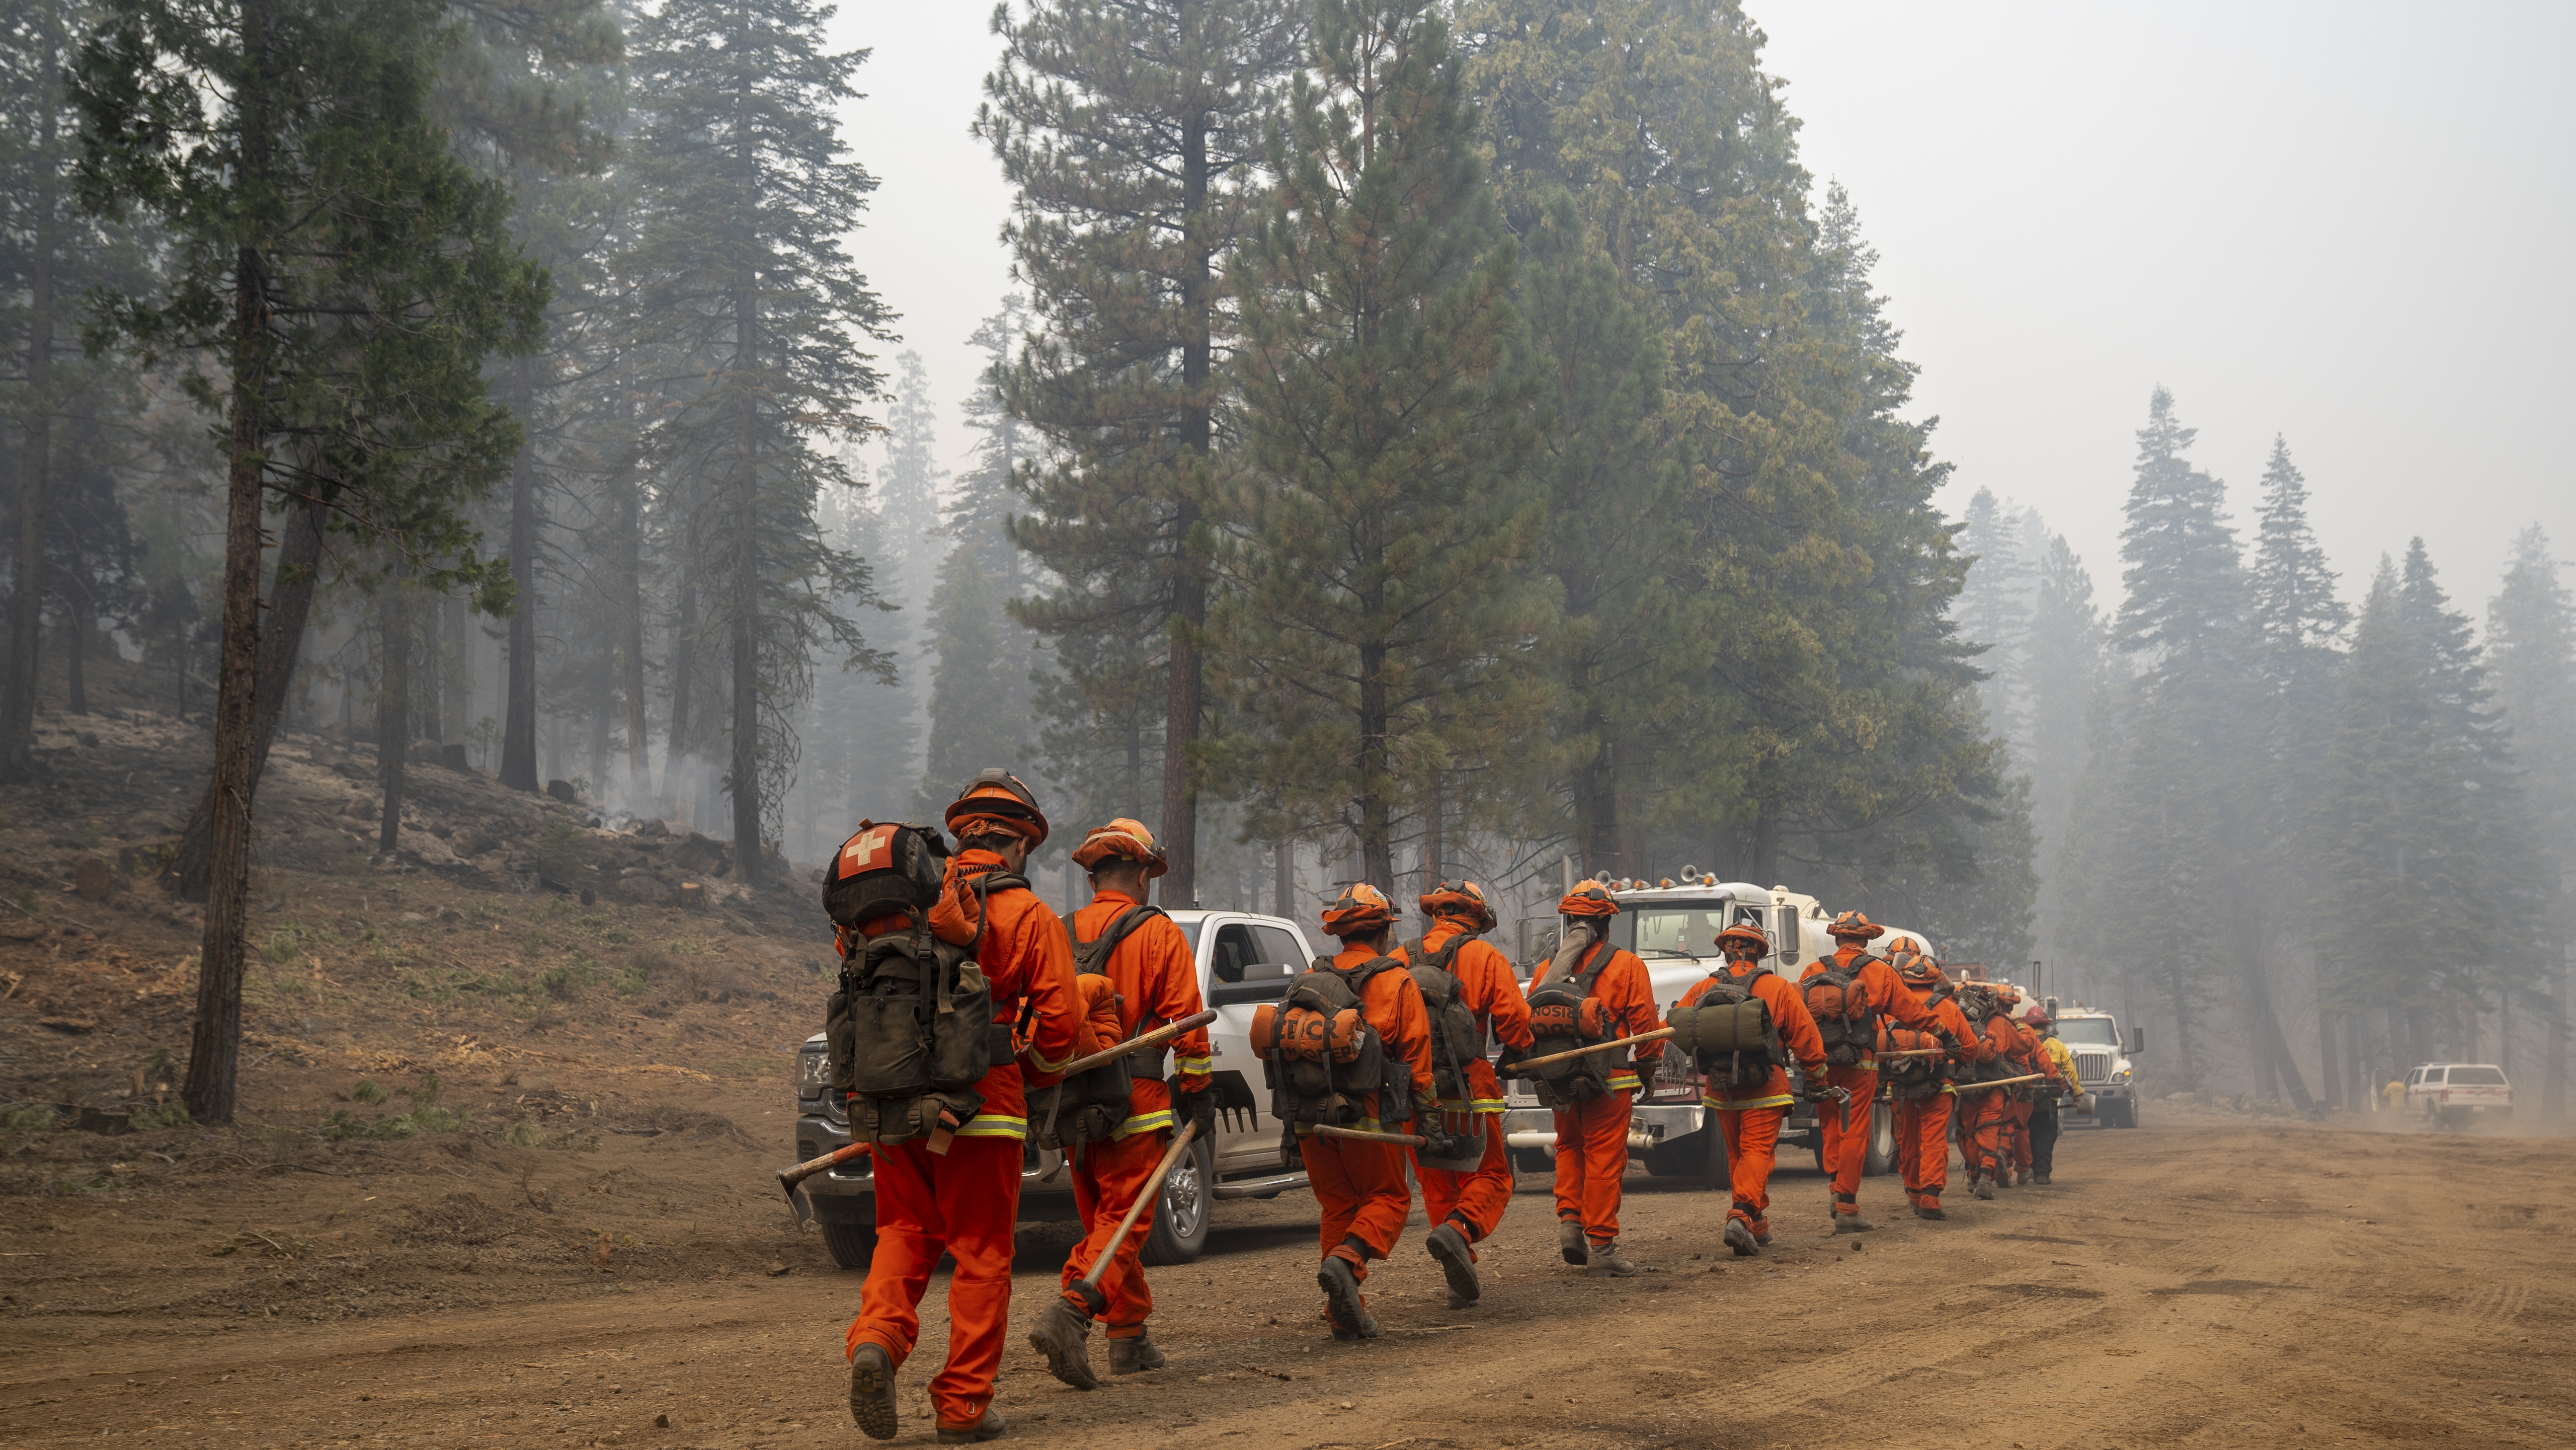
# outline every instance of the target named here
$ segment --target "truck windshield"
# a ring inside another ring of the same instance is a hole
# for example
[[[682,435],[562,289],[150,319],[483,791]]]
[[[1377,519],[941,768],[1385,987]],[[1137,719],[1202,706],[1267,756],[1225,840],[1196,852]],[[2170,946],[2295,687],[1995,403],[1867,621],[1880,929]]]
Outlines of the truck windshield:
[[[1727,903],[1721,900],[1702,903],[1660,904],[1652,906],[1632,906],[1611,919],[1611,941],[1645,958],[1661,958],[1716,956],[1715,936],[1726,922]]]
[[[2118,1047],[2119,1040],[2115,1022],[2107,1018],[2060,1019],[2056,1025],[2057,1034],[2062,1041],[2070,1045],[2086,1045]]]

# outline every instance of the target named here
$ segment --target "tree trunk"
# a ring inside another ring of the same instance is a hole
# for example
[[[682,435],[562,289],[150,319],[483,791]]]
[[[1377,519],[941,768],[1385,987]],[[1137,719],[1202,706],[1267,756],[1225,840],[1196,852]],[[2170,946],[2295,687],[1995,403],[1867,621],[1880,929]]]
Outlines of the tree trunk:
[[[618,544],[621,683],[624,699],[629,800],[641,803],[652,792],[644,651],[645,609],[641,578],[640,494],[629,452],[629,465],[621,467],[613,484],[618,490],[619,528]]]
[[[690,714],[696,652],[697,616],[694,559],[683,577],[679,593],[672,647],[672,700],[670,725],[666,740],[663,794],[670,810],[677,810],[683,752],[689,747],[691,723]]]
[[[1421,872],[1421,894],[1428,894],[1445,881],[1442,803],[1438,778],[1434,776],[1427,784],[1425,794],[1424,825]]]
[[[1293,919],[1294,874],[1293,863],[1293,841],[1283,838],[1274,845],[1274,884],[1275,888],[1272,915]]]
[[[533,793],[540,789],[536,756],[535,559],[536,546],[534,438],[531,420],[534,388],[531,358],[521,357],[513,362],[512,408],[530,435],[519,450],[513,464],[510,545],[515,597],[508,631],[507,680],[500,785]]]
[[[1389,716],[1385,675],[1388,646],[1379,640],[1364,641],[1359,650],[1359,746],[1357,764],[1359,790],[1354,802],[1358,809],[1357,864],[1360,879],[1391,893],[1394,886],[1391,864],[1391,806],[1386,794]],[[1365,606],[1369,618],[1380,617],[1381,603],[1372,598]]]
[[[34,248],[29,259],[29,341],[25,367],[27,404],[19,475],[17,589],[12,603],[11,646],[5,690],[0,690],[0,780],[21,781],[33,778],[32,733],[40,687],[39,662],[44,569],[43,549],[50,460],[50,364],[54,325],[53,262],[57,246],[58,158],[61,28],[58,8],[47,6],[40,73]]]
[[[760,606],[758,531],[760,423],[756,404],[746,391],[738,405],[734,523],[733,596],[731,612],[732,693],[731,796],[736,862],[746,885],[762,885],[763,867],[760,833],[763,800],[760,776],[758,627]],[[736,370],[747,375],[757,365],[758,347],[756,277],[742,276],[736,300]]]
[[[266,610],[268,621],[258,640],[250,780],[253,796],[280,725],[319,578],[328,510],[318,501],[296,501],[289,505],[274,589]],[[199,902],[208,899],[216,785],[212,779],[184,830],[167,878],[182,899]]]
[[[381,656],[377,710],[377,744],[382,792],[378,854],[390,861],[397,852],[409,744],[411,631],[408,592],[402,581],[408,571],[398,562],[380,600]]]
[[[2325,1095],[2324,1106],[2331,1111],[2344,1111],[2347,1107],[2344,1078],[2335,1037],[2341,1026],[2333,1014],[2320,1011],[2318,1018],[2321,1087]]]
[[[72,566],[66,578],[63,592],[66,620],[67,709],[71,715],[84,716],[89,713],[85,683],[85,638],[91,627],[77,539],[68,540],[72,555]]]
[[[2557,946],[2555,969],[2552,973],[2552,993],[2556,1008],[2556,1020],[2551,1023],[2545,1058],[2542,1112],[2553,1119],[2564,1118],[2568,1111],[2568,1058],[2570,989],[2569,972],[2564,944]]]
[[[1212,333],[1214,298],[1212,259],[1217,244],[1207,211],[1209,168],[1204,114],[1185,121],[1182,143],[1184,240],[1193,248],[1183,280],[1181,441],[1192,467],[1175,519],[1162,793],[1163,840],[1170,866],[1159,895],[1165,905],[1196,903],[1196,792],[1191,751],[1198,738],[1202,707],[1203,663],[1197,641],[1206,619],[1207,583],[1194,553],[1194,535],[1202,521],[1195,490],[1204,486],[1212,439]]]
[[[215,719],[210,860],[196,1008],[183,1098],[199,1124],[229,1123],[236,1106],[255,755],[263,469],[267,430],[264,414],[270,343],[263,254],[252,239],[237,248],[234,283],[235,332],[230,380],[225,577]],[[239,114],[238,187],[254,195],[266,187],[269,158],[266,0],[244,0],[238,11],[244,64],[235,100]]]

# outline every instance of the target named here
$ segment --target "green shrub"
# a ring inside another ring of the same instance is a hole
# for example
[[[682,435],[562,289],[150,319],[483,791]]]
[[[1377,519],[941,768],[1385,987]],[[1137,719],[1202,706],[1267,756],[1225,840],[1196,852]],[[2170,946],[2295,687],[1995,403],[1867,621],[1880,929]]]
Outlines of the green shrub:
[[[503,1141],[513,1146],[532,1147],[539,1144],[543,1137],[542,1129],[533,1119],[522,1117],[512,1123],[501,1135]]]
[[[54,1129],[58,1123],[58,1115],[52,1107],[44,1104],[27,1104],[0,1109],[0,1131],[29,1131]]]
[[[193,1120],[183,1101],[173,1100],[165,1104],[146,1106],[137,1110],[130,1116],[129,1124],[132,1129],[140,1131],[193,1126]]]
[[[358,1102],[371,1104],[385,1101],[388,1095],[385,1090],[371,1080],[362,1079],[352,1088],[351,1097]]]
[[[549,881],[568,883],[593,860],[596,848],[595,843],[587,832],[558,817],[549,819],[540,835],[535,851],[541,874]]]

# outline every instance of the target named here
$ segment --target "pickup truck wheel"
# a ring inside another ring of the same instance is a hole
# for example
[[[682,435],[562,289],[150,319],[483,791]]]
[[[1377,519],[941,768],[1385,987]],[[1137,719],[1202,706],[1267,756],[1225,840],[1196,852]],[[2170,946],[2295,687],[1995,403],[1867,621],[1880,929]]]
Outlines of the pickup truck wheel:
[[[820,1225],[826,1248],[837,1267],[844,1270],[863,1270],[868,1267],[877,1241],[877,1231],[874,1222],[826,1221]]]
[[[1892,1171],[1896,1162],[1896,1148],[1893,1103],[1881,1102],[1872,1104],[1869,1136],[1865,1152],[1863,1176],[1883,1176]]]
[[[1205,1247],[1210,1222],[1214,1179],[1212,1143],[1194,1140],[1188,1152],[1167,1177],[1153,1213],[1151,1232],[1140,1253],[1143,1264],[1156,1266],[1194,1263]]]
[[[2132,1097],[2105,1106],[2104,1113],[2106,1121],[2110,1127],[2120,1129],[2132,1129],[2138,1126],[2136,1098]]]

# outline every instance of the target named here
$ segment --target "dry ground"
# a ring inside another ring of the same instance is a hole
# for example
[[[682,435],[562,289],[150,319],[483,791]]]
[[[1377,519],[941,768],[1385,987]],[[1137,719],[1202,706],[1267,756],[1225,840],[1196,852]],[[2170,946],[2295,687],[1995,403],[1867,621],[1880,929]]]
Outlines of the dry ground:
[[[426,788],[419,833],[443,845],[389,865],[367,860],[359,770],[323,740],[289,740],[261,797],[264,840],[241,1121],[222,1130],[169,1124],[165,1083],[185,1051],[195,915],[142,885],[89,901],[66,892],[77,860],[151,847],[186,807],[191,729],[129,708],[113,717],[47,718],[48,784],[0,797],[0,1103],[15,1127],[0,1130],[0,1444],[587,1446],[852,1446],[839,1346],[860,1285],[792,1224],[768,1174],[790,1154],[789,1058],[823,995],[805,890],[715,891],[700,911],[661,905],[642,867],[587,908],[530,872],[531,842],[584,829],[576,809],[533,804],[451,771]],[[1080,1395],[1051,1381],[1014,1332],[1000,1393],[1016,1439],[1077,1447],[1865,1446],[2117,1450],[2249,1445],[2576,1445],[2576,1143],[2562,1137],[2391,1133],[2386,1118],[2313,1125],[2153,1104],[2143,1130],[2070,1132],[2055,1186],[1957,1203],[1946,1225],[1905,1220],[1891,1180],[1864,1189],[1883,1231],[1836,1243],[1812,1172],[1782,1170],[1777,1251],[1741,1262],[1718,1247],[1719,1197],[1634,1177],[1626,1243],[1652,1273],[1596,1283],[1555,1261],[1544,1181],[1529,1178],[1489,1253],[1487,1303],[1450,1313],[1417,1226],[1371,1283],[1385,1338],[1337,1346],[1317,1323],[1311,1202],[1227,1203],[1201,1263],[1153,1271],[1170,1368]],[[1069,1227],[1023,1229],[1017,1318],[1044,1303]],[[923,1382],[947,1328],[934,1284],[922,1356],[904,1370],[905,1443],[929,1442]],[[603,862],[631,847],[588,831]]]

